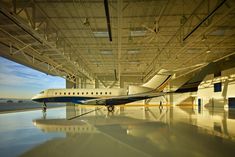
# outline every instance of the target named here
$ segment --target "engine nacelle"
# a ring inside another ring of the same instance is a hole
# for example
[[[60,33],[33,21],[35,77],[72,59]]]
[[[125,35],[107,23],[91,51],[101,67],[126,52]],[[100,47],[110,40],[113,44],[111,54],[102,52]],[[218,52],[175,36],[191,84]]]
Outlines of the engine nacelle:
[[[130,85],[128,88],[128,95],[135,94],[143,93],[148,92],[154,90],[151,88],[144,87],[142,86],[138,86]]]

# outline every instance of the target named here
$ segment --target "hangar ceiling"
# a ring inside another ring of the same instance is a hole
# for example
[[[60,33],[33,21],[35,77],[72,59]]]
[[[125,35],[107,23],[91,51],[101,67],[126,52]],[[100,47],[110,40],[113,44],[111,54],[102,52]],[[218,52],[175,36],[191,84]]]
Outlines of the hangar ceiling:
[[[186,71],[203,66],[210,62],[226,57],[235,53],[235,0],[109,0],[108,5],[112,38],[111,42],[107,25],[106,13],[103,0],[11,0],[4,0],[0,2],[1,9],[0,12],[0,55],[15,61],[52,75],[58,75],[72,81],[76,78],[97,79],[102,82],[109,81],[119,81],[121,77],[138,77],[142,81],[146,81],[161,69],[166,69],[181,74]]]

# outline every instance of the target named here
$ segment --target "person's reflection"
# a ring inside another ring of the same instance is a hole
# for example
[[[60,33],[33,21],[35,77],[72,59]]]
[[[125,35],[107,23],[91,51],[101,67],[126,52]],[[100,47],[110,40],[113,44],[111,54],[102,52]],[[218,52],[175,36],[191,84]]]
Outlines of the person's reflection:
[[[161,115],[163,108],[162,101],[160,101],[159,110]]]
[[[144,118],[142,118],[146,120],[150,119],[150,110],[144,110]]]
[[[107,112],[106,118],[108,118],[112,116],[114,116],[114,112]]]
[[[46,119],[47,113],[47,112],[43,110],[42,113],[42,119]]]
[[[161,115],[163,108],[163,106],[160,107],[159,105],[159,111]]]
[[[201,113],[201,105],[198,105],[198,113]]]

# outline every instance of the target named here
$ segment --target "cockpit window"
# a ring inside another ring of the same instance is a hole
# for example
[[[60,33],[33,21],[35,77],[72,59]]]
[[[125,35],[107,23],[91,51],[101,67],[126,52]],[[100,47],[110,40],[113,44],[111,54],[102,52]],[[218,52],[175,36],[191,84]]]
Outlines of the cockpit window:
[[[45,91],[41,91],[40,94],[43,94],[44,92]]]

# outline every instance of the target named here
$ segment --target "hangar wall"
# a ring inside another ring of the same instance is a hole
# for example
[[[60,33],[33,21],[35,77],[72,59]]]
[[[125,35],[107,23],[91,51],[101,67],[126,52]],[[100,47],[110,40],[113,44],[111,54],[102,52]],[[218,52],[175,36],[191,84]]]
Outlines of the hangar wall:
[[[195,97],[196,93],[194,92],[191,92],[187,93],[180,93],[172,94],[170,97],[169,95],[168,101],[169,99],[168,103],[171,105],[190,105],[195,104]]]
[[[205,107],[224,107],[224,104],[227,108],[229,98],[235,98],[235,68],[231,68],[226,70],[221,71],[221,76],[213,76],[216,74],[208,74],[203,80],[199,86],[198,91],[196,92],[177,94],[173,94],[170,96],[168,96],[169,101],[167,102],[173,105],[190,105],[194,104],[198,105],[200,100],[201,101],[201,105]],[[216,92],[214,91],[215,89],[215,84],[221,82],[221,90]]]
[[[211,106],[218,107],[224,107],[224,103],[226,106],[228,103],[228,98],[230,98],[235,97],[235,68],[230,68],[232,69],[229,69],[221,71],[221,76],[219,77],[214,77],[214,74],[207,75],[206,77],[200,85],[199,88],[197,95],[197,99],[201,99],[202,103],[202,105],[207,107]],[[220,82],[222,83],[221,90],[216,92],[214,90],[215,83],[219,83]]]

